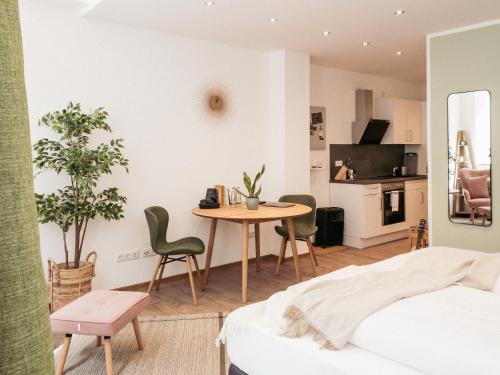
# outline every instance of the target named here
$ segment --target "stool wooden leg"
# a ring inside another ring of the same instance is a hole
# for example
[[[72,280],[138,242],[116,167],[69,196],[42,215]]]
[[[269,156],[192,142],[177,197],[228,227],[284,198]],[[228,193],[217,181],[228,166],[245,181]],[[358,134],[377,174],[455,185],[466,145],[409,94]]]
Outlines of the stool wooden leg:
[[[284,237],[282,240],[279,256],[276,268],[275,275],[278,276],[280,267],[281,264],[284,259],[286,250],[287,242],[287,241]]]
[[[96,336],[96,346],[99,347],[102,345],[102,337],[100,336]]]
[[[106,370],[106,375],[112,375],[112,352],[111,337],[108,336],[104,336],[104,348],[105,352]]]
[[[63,340],[63,345],[61,355],[58,366],[56,371],[56,375],[62,375],[67,357],[67,356],[69,349],[72,336],[71,334],[66,334]]]
[[[200,284],[200,287],[202,291],[205,290],[204,281],[199,269],[199,267],[196,256],[194,255],[192,255],[197,275],[198,280]]]
[[[132,322],[133,326],[137,342],[138,348],[139,350],[143,350],[144,349],[144,345],[141,333],[140,326],[138,320],[138,318],[137,317],[132,320]]]
[[[195,287],[194,280],[192,272],[192,268],[191,263],[190,256],[187,256],[186,258],[186,262],[188,273],[190,283],[192,292],[193,301],[195,306],[199,305],[198,304]]]
[[[160,257],[154,270],[154,272],[151,280],[147,290],[147,293],[150,294],[152,288],[159,270],[163,259],[165,257],[161,256]]]

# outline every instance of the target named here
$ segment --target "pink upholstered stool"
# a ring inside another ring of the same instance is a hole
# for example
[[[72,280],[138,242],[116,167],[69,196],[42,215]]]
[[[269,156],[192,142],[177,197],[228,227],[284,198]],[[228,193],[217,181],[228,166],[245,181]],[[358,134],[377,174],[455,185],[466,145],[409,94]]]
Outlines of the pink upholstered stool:
[[[149,294],[140,292],[112,291],[103,290],[91,292],[68,304],[52,314],[50,318],[53,332],[65,333],[61,358],[55,374],[62,375],[71,340],[72,334],[93,335],[97,337],[97,346],[101,346],[101,338],[104,337],[104,344],[106,363],[106,375],[112,375],[112,360],[111,337],[120,331],[128,322],[132,321],[139,350],[143,350],[143,343],[137,316],[143,310],[149,305]]]

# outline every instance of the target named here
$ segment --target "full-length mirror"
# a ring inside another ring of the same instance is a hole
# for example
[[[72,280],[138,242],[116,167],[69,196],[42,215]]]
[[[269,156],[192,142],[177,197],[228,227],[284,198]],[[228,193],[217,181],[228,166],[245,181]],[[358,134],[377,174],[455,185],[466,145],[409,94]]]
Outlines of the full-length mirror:
[[[452,222],[472,225],[487,226],[491,225],[492,219],[491,170],[490,116],[490,93],[485,90],[451,94],[448,98],[448,146],[449,166],[448,170],[449,190],[449,217]]]

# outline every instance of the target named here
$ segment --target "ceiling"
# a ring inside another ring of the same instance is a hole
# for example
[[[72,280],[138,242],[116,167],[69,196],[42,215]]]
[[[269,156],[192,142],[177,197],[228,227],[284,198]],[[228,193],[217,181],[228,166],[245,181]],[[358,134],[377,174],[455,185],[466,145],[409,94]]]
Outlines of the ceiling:
[[[425,34],[500,18],[500,0],[494,0],[214,0],[215,5],[207,6],[205,0],[82,0],[87,6],[84,16],[97,19],[241,47],[262,50],[286,49],[310,54],[312,62],[344,69],[383,76],[413,82],[425,82]],[[400,9],[406,12],[402,15],[395,15],[394,11]],[[365,47],[361,44],[366,40],[371,44]],[[331,35],[323,36],[324,31],[329,31]],[[277,18],[275,23],[270,22],[270,18]],[[396,51],[402,51],[402,55],[397,55]]]

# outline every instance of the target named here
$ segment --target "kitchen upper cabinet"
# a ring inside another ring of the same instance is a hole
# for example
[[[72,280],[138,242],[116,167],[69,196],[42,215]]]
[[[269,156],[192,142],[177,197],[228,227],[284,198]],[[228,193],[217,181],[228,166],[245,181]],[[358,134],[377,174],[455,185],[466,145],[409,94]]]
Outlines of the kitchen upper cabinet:
[[[377,98],[375,106],[375,117],[378,119],[385,119],[390,121],[390,125],[382,142],[386,144],[422,144],[423,108],[423,102],[405,99],[385,98]]]

